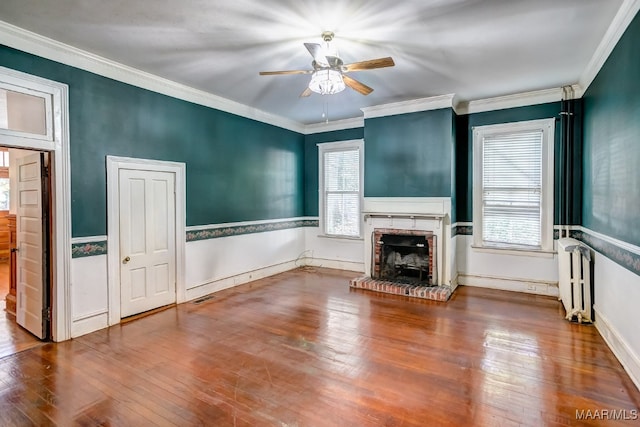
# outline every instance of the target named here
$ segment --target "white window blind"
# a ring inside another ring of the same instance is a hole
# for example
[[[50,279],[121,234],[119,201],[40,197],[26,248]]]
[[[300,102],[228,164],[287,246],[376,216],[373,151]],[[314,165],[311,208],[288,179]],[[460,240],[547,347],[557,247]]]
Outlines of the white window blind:
[[[359,237],[361,232],[361,171],[361,148],[360,141],[353,144],[348,144],[335,143],[338,147],[322,147],[321,153],[322,213],[322,218],[325,234],[336,236]]]
[[[537,130],[504,134],[487,135],[482,138],[482,240],[484,245],[501,244],[527,246],[540,249],[542,242],[543,144],[543,132]]]

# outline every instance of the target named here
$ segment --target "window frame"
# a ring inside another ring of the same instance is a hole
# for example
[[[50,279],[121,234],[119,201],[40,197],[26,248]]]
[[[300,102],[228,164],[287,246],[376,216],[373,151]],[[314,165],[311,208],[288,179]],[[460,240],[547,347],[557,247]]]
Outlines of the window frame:
[[[318,190],[319,204],[319,218],[320,232],[322,237],[326,237],[342,239],[350,239],[363,240],[363,231],[364,225],[362,213],[364,201],[364,139],[351,140],[320,143],[317,144],[318,150],[319,184]],[[350,151],[356,149],[359,151],[359,195],[358,199],[359,205],[358,214],[359,234],[356,236],[349,235],[331,234],[326,233],[326,200],[325,181],[324,158],[326,153],[344,151]]]
[[[22,138],[26,138],[35,140],[54,141],[53,114],[53,97],[44,86],[42,91],[39,90],[42,86],[35,82],[30,84],[31,88],[27,88],[4,81],[0,83],[0,89],[11,91],[43,99],[45,108],[45,134],[40,134],[8,129],[0,126],[0,135],[5,135],[9,137]]]
[[[539,254],[553,254],[554,196],[554,160],[555,118],[542,119],[478,126],[473,128],[473,248],[501,253],[507,251],[514,253]],[[525,245],[501,243],[486,244],[483,240],[483,224],[482,205],[483,183],[483,141],[485,137],[508,133],[528,132],[541,131],[543,136],[542,141],[541,236],[541,244],[539,248]]]

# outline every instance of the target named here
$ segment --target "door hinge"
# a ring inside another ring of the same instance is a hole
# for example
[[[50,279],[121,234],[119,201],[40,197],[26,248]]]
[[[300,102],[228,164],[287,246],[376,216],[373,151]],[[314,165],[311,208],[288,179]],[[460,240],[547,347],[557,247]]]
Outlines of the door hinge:
[[[50,307],[42,310],[42,314],[43,318],[49,321],[51,321],[51,317],[52,313],[51,314],[51,309]]]
[[[43,176],[44,178],[48,178],[49,176],[49,166],[44,166],[43,169]]]

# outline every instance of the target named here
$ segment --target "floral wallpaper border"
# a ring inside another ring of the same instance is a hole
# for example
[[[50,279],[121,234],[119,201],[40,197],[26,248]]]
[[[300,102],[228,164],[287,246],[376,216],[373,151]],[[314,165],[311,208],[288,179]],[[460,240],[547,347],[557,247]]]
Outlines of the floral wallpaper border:
[[[288,229],[302,227],[318,227],[320,222],[316,219],[304,219],[300,220],[296,220],[237,226],[221,227],[214,227],[203,230],[186,231],[186,241],[188,242],[223,237]],[[107,254],[107,240],[102,241],[88,242],[82,242],[72,243],[72,258],[79,258]]]
[[[72,243],[72,258],[79,258],[98,255],[103,255],[107,253],[107,241],[106,240],[102,241],[82,243]]]
[[[584,231],[580,230],[570,230],[570,236],[586,244],[596,251],[604,255],[608,258],[639,276],[640,274],[640,255],[629,251],[612,243],[599,238]]]
[[[272,231],[303,227],[316,227],[320,224],[318,220],[313,220],[303,219],[301,220],[295,220],[278,222],[222,227],[213,227],[208,229],[187,231],[186,236],[186,241],[188,242],[216,238]]]
[[[320,224],[316,218],[315,220],[297,220],[249,225],[214,228],[187,232],[186,238],[187,242],[223,237],[302,227],[316,227]],[[581,230],[570,230],[570,236],[582,242],[611,259],[618,264],[640,276],[640,255],[624,249]],[[107,254],[107,240],[94,242],[78,243],[72,243],[72,258],[79,258]],[[473,227],[469,225],[452,227],[452,235],[473,235]],[[554,239],[559,239],[559,230],[554,230]]]

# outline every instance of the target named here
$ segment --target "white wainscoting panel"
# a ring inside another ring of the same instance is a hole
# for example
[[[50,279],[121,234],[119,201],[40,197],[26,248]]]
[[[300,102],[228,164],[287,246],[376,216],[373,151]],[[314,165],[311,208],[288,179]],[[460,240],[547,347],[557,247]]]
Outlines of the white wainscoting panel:
[[[297,260],[300,266],[304,265],[304,227],[216,238],[187,242],[186,247],[186,273],[187,301],[207,294],[291,269],[296,267]]]
[[[312,266],[347,270],[364,273],[364,242],[360,239],[343,239],[320,236],[320,231],[319,227],[305,227],[305,245],[304,264]]]
[[[638,307],[640,307],[640,276],[621,266],[596,251],[594,259],[594,295],[595,325],[609,346],[639,389],[640,389],[640,334],[638,330]]]
[[[473,236],[469,235],[458,235],[456,244],[458,279],[459,285],[475,286],[554,296],[558,296],[558,268],[557,255],[550,257],[539,257],[478,251],[472,248]]]
[[[73,258],[71,262],[71,315],[72,319],[71,336],[76,337],[108,326],[108,310],[107,255],[92,256]]]

